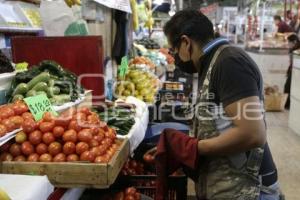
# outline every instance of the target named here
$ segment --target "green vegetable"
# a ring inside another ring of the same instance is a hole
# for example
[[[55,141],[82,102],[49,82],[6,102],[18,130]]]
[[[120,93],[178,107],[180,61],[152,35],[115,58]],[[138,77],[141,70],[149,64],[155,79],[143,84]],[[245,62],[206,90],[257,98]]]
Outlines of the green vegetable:
[[[55,84],[55,80],[54,79],[50,79],[48,82],[48,86],[51,87],[53,87]]]
[[[12,102],[14,102],[18,100],[21,100],[25,97],[23,95],[19,94],[18,94],[14,96]]]
[[[71,96],[69,95],[63,94],[59,94],[61,95],[55,95],[50,99],[51,103],[53,103],[55,105],[61,105],[63,104],[71,101]]]
[[[50,78],[50,74],[47,72],[43,72],[37,76],[27,83],[29,89],[31,89],[37,84],[40,82],[48,82]]]
[[[42,91],[38,91],[37,90],[36,95],[46,95],[47,96],[46,92]]]
[[[39,91],[45,91],[46,92],[48,88],[48,87],[47,83],[43,82],[40,82],[36,84],[32,89],[32,90]]]
[[[26,97],[36,96],[34,95],[36,95],[36,91],[34,90],[30,90],[26,93]]]
[[[52,87],[47,88],[47,93],[48,97],[53,97],[54,95],[58,95],[60,92],[60,88],[56,86]]]
[[[15,89],[12,95],[14,96],[18,94],[25,94],[28,90],[28,85],[24,83],[20,83]]]

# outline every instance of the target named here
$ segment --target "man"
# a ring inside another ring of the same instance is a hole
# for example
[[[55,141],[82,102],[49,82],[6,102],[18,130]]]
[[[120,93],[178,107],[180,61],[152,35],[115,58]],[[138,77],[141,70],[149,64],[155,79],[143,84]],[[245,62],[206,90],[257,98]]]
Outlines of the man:
[[[219,200],[268,200],[279,200],[279,187],[277,181],[277,171],[266,140],[266,127],[264,119],[262,106],[263,94],[263,81],[257,65],[243,50],[229,45],[225,38],[214,38],[213,26],[207,17],[197,10],[188,9],[177,12],[165,25],[164,32],[168,39],[169,45],[175,56],[175,64],[183,71],[187,73],[199,73],[199,93],[195,110],[193,132],[198,141],[199,167],[195,184],[198,199]]]
[[[277,33],[284,33],[293,32],[292,26],[291,28],[287,23],[286,24],[283,20],[282,22],[281,16],[277,15],[276,15],[273,17],[274,19],[275,24],[278,28]]]

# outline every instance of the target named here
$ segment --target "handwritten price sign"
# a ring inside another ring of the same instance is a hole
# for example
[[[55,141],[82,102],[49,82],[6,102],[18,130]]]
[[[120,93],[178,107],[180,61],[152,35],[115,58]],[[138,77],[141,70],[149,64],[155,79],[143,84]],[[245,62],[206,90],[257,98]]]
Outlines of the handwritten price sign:
[[[43,95],[32,96],[34,97],[28,97],[24,99],[25,102],[28,106],[36,121],[40,120],[45,112],[50,112],[54,114],[54,115],[58,115],[57,114],[54,110],[49,99],[48,99],[46,95],[42,94]]]

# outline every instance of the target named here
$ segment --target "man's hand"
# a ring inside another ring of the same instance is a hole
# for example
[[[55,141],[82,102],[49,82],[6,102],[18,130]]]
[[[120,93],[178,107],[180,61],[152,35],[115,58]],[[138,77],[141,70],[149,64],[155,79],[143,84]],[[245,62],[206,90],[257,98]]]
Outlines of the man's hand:
[[[254,148],[261,147],[265,144],[266,140],[266,129],[262,110],[262,106],[258,97],[254,96],[240,100],[229,105],[225,107],[225,111],[228,117],[232,117],[233,127],[220,134],[220,136],[214,138],[201,140],[198,143],[198,150],[200,155],[227,155],[236,153],[245,152],[249,150]]]

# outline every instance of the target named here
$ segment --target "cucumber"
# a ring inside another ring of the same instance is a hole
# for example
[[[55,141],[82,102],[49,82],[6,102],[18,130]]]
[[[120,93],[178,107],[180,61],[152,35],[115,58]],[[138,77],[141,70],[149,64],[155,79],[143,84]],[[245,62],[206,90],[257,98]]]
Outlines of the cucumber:
[[[37,76],[27,83],[28,87],[29,90],[33,88],[34,86],[40,82],[48,82],[50,79],[50,74],[47,72],[43,72]]]
[[[43,91],[47,92],[48,86],[46,82],[40,82],[36,84],[31,90],[39,91]]]
[[[19,94],[18,94],[14,96],[12,100],[12,102],[14,102],[18,100],[21,100],[25,97],[23,95]]]
[[[21,84],[18,84],[13,93],[12,96],[14,96],[18,94],[26,94],[26,93],[28,90],[28,85],[24,83],[19,83]]]
[[[46,92],[42,91],[36,91],[36,95],[42,95],[42,94],[47,96]]]
[[[55,84],[55,80],[54,79],[50,79],[48,82],[48,86],[51,87],[53,87]]]
[[[36,96],[34,95],[36,95],[36,91],[34,90],[30,90],[26,93],[26,97]]]
[[[53,97],[54,95],[58,95],[60,92],[60,88],[55,86],[53,87],[51,87],[47,88],[47,93],[48,97]]]

